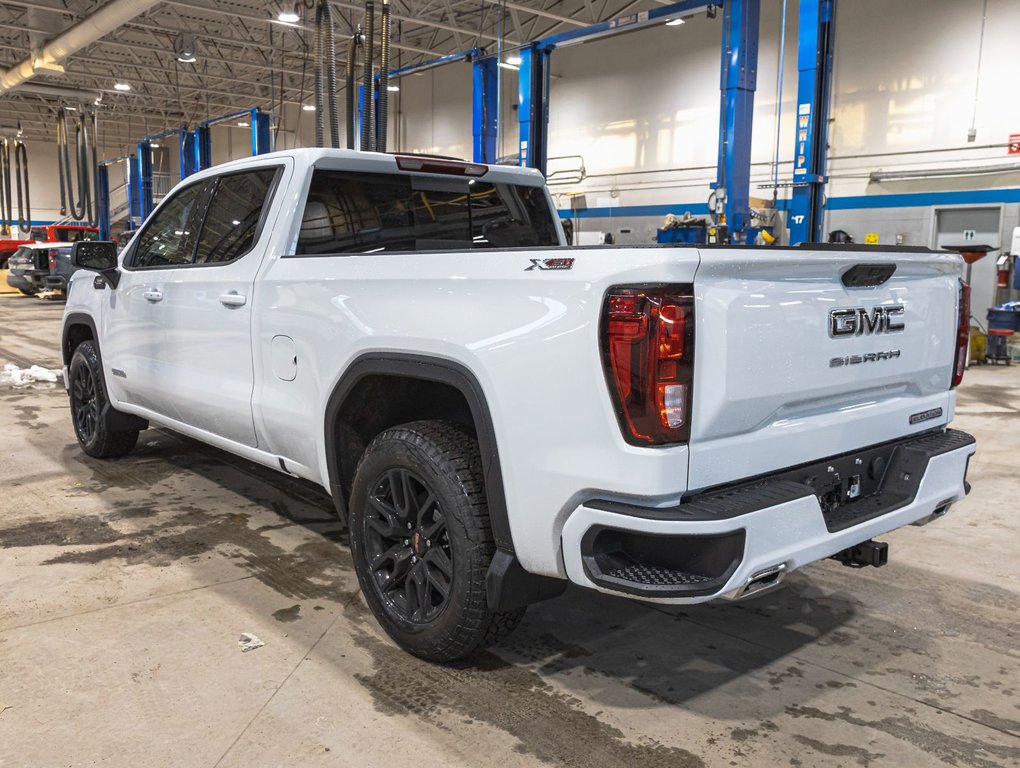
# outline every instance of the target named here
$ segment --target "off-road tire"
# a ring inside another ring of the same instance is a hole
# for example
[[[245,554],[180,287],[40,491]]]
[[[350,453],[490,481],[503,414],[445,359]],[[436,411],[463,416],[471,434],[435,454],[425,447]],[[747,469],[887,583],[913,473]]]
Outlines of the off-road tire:
[[[85,340],[75,349],[69,368],[69,395],[73,426],[78,443],[87,455],[97,458],[119,458],[129,453],[135,447],[140,430],[112,431],[106,428],[102,415],[109,402],[101,364],[95,344],[92,340]]]
[[[350,542],[359,583],[369,607],[387,634],[403,649],[427,661],[448,662],[468,656],[477,649],[496,643],[514,630],[524,616],[525,608],[502,613],[489,610],[484,581],[495,550],[485,493],[481,459],[476,439],[452,424],[436,421],[420,421],[389,428],[374,438],[365,451],[355,473],[350,502]],[[416,590],[409,559],[417,552],[417,573],[431,574],[426,581],[432,599],[441,592],[431,579],[442,581],[446,577],[433,558],[445,554],[452,563],[448,594],[438,607]],[[427,532],[441,517],[446,534],[424,547],[423,536],[412,538],[419,531]],[[398,483],[392,478],[411,478],[403,483],[407,498],[417,495],[417,500],[401,504],[394,490]],[[396,554],[387,558],[379,552],[391,541]],[[398,561],[408,568],[400,588]],[[390,573],[378,565],[380,556],[394,567]],[[409,519],[426,519],[426,523],[416,522],[412,531],[406,528]],[[427,508],[430,497],[435,499],[432,516]],[[402,507],[409,511],[401,518]]]
[[[19,288],[19,292],[25,296],[30,297],[34,296],[37,292],[35,290]]]

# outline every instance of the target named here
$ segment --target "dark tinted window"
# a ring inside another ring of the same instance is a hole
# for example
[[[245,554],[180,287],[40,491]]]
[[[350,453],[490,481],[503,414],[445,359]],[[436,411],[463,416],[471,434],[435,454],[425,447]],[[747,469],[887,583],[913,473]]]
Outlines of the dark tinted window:
[[[441,179],[394,174],[373,174],[315,170],[297,244],[297,254],[433,250],[460,250],[558,245],[553,218],[542,187],[490,183],[459,178]]]
[[[263,210],[277,170],[269,168],[251,172],[231,174],[219,178],[204,220],[198,242],[195,261],[199,263],[226,262],[236,259],[248,252],[254,244]]]
[[[166,204],[160,208],[145,225],[138,242],[132,261],[133,267],[157,267],[178,266],[192,262],[196,237],[197,215],[207,199],[206,192],[213,182],[205,182],[191,185],[176,192]]]
[[[57,240],[74,243],[80,241],[93,240],[97,239],[98,233],[93,231],[76,228],[57,228],[55,232]]]

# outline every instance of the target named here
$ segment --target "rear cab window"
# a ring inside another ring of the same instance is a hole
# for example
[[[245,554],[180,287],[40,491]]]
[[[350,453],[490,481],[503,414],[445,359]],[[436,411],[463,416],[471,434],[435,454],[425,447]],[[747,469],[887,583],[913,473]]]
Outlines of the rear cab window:
[[[555,220],[544,187],[525,184],[431,175],[345,171],[317,168],[313,172],[294,255],[328,255],[337,254],[430,251],[459,251],[560,246]]]

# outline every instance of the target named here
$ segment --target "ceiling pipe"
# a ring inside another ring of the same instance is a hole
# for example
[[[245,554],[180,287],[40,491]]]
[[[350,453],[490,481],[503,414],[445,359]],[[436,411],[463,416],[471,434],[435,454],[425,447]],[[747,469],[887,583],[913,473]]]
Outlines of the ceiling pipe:
[[[39,70],[52,70],[73,54],[100,39],[157,4],[160,0],[112,0],[95,12],[55,37],[21,62],[0,75],[0,95],[7,93],[33,78]]]

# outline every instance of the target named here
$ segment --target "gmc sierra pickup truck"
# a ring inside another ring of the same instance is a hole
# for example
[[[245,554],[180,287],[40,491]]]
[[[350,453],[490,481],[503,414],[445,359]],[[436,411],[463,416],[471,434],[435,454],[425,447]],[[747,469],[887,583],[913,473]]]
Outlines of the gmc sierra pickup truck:
[[[86,455],[122,457],[150,421],[325,488],[349,531],[354,563],[366,601],[388,634],[407,651],[438,662],[460,658],[514,629],[528,604],[560,593],[568,583],[667,604],[749,596],[775,587],[794,569],[828,556],[854,566],[884,564],[887,547],[872,538],[902,526],[933,521],[964,497],[973,437],[948,428],[966,359],[969,310],[959,255],[919,249],[818,246],[767,249],[683,246],[568,248],[543,178],[535,171],[415,156],[305,148],[229,163],[189,177],[166,197],[119,256],[113,243],[76,243],[61,349],[74,429]]]

